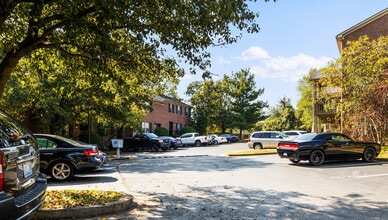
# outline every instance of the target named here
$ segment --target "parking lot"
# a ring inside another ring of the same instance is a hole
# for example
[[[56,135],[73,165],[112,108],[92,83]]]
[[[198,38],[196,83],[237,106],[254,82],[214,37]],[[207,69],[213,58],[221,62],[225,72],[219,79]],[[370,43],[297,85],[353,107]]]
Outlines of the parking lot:
[[[238,143],[204,147],[190,147],[164,152],[148,152],[126,153],[119,154],[121,158],[109,161],[103,169],[90,174],[79,175],[72,181],[65,183],[49,183],[48,189],[61,189],[65,188],[82,189],[94,189],[123,191],[133,195],[140,207],[136,209],[94,218],[121,219],[303,219],[388,219],[388,205],[386,197],[388,190],[387,182],[388,178],[388,162],[378,161],[371,163],[365,163],[361,161],[329,162],[317,167],[312,167],[306,161],[296,165],[275,155],[232,157],[225,156],[225,152],[230,151],[247,149],[246,143]]]

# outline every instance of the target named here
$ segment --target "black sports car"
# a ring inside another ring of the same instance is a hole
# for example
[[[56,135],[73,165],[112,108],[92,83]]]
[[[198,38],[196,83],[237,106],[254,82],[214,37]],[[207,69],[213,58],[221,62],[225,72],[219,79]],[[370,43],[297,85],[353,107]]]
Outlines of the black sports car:
[[[317,166],[321,165],[326,160],[340,160],[357,159],[362,158],[364,162],[373,162],[380,152],[381,148],[380,144],[371,142],[363,142],[354,140],[343,134],[330,132],[331,133],[310,133],[302,135],[290,141],[279,141],[277,149],[278,155],[282,158],[288,158],[291,162],[296,163],[302,160],[308,160],[310,164]]]
[[[103,164],[103,158],[101,158],[101,153],[96,146],[87,144],[80,143],[80,142],[57,135],[43,134],[34,134],[38,141],[40,152],[40,167],[43,172],[49,175],[56,181],[63,181],[71,179],[76,173],[83,171],[94,170],[100,168]]]

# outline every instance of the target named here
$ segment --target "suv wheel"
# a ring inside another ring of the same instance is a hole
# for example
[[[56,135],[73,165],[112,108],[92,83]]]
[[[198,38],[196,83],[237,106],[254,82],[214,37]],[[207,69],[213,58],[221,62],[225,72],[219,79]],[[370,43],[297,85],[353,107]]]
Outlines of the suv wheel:
[[[258,143],[255,143],[253,146],[253,149],[262,149],[263,147],[262,148],[262,144]]]

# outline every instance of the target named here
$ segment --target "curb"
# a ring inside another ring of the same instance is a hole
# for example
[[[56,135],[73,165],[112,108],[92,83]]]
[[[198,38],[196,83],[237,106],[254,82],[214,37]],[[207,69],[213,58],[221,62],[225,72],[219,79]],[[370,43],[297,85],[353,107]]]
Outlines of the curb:
[[[33,217],[33,219],[73,219],[78,218],[93,217],[100,216],[117,212],[130,209],[134,206],[133,199],[133,195],[126,195],[125,197],[116,202],[109,203],[105,205],[100,205],[88,207],[79,207],[63,209],[41,209],[37,211]]]

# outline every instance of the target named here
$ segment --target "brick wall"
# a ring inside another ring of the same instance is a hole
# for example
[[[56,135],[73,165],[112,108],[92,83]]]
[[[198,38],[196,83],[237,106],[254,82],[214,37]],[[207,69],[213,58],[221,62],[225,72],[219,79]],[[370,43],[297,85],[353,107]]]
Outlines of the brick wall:
[[[180,103],[164,102],[156,102],[154,101],[152,105],[153,110],[146,115],[143,121],[150,124],[152,126],[151,131],[153,132],[157,126],[163,127],[169,129],[171,135],[176,135],[176,123],[181,124],[181,128],[190,125],[191,117],[190,115],[185,115],[185,108],[191,108],[188,106]],[[174,106],[174,111],[172,112],[169,111],[169,104]],[[176,111],[176,106],[179,106],[181,109],[181,113],[178,114]],[[171,127],[171,122],[173,126]]]
[[[387,36],[388,34],[388,14],[387,14],[383,16],[366,25],[355,30],[345,35],[343,41],[342,39],[343,47],[346,47],[346,42],[349,41],[354,41],[358,40],[359,37],[364,35],[368,35],[369,39],[372,40],[378,39],[381,36]]]

